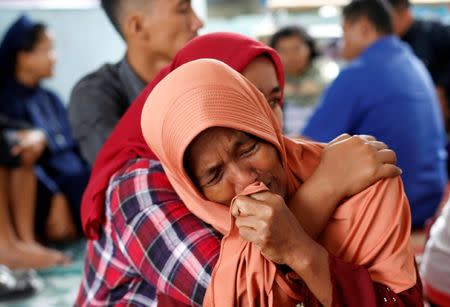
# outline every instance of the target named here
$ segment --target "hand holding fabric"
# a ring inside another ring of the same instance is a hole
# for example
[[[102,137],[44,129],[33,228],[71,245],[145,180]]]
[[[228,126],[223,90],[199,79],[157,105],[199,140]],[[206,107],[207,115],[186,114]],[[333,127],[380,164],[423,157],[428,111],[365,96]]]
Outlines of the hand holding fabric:
[[[298,248],[304,249],[309,244],[313,241],[305,232],[289,209],[286,205],[282,197],[267,191],[246,196],[237,196],[230,211],[236,219],[236,225],[242,238],[253,243],[261,249],[261,253],[268,259],[276,263],[290,265],[292,252]],[[296,261],[300,261],[297,257]]]

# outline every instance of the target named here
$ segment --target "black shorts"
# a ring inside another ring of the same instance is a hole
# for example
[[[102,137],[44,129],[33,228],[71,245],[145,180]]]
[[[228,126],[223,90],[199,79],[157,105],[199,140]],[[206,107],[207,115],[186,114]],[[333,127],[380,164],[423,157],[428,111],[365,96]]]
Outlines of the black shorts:
[[[5,136],[5,134],[1,130],[0,137],[0,166],[11,168],[18,167],[20,164],[20,156],[13,156],[10,151],[14,145],[14,144],[9,141]]]

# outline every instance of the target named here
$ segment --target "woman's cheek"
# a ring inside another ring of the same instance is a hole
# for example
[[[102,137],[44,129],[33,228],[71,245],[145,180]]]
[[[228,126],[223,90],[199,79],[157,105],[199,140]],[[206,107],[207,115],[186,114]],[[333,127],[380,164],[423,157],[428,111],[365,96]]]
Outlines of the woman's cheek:
[[[234,197],[234,190],[230,185],[223,182],[221,182],[211,186],[203,188],[203,194],[205,197],[207,199],[214,202],[219,203],[226,205],[229,205],[231,201]]]
[[[272,146],[268,145],[263,145],[259,152],[254,157],[256,168],[260,170],[261,171],[269,172],[274,171],[278,161],[278,157],[276,153],[276,151]]]

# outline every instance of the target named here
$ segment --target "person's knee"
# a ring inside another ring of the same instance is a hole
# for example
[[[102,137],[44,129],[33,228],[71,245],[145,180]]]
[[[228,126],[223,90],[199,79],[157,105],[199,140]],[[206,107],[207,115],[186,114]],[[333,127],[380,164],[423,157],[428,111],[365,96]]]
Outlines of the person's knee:
[[[66,198],[61,194],[56,194],[53,198],[48,219],[47,218],[46,233],[47,239],[50,241],[69,241],[74,240],[77,236],[77,230],[71,213],[70,206]]]
[[[77,238],[77,234],[76,227],[67,223],[63,224],[63,223],[58,224],[60,225],[49,225],[47,226],[46,235],[48,241],[55,242],[67,242],[72,241]]]
[[[29,165],[20,165],[20,166],[13,169],[10,172],[13,177],[14,178],[18,178],[19,180],[23,180],[23,178],[35,177],[34,167]]]
[[[9,169],[5,167],[0,166],[0,179],[2,182],[7,180],[9,173]]]

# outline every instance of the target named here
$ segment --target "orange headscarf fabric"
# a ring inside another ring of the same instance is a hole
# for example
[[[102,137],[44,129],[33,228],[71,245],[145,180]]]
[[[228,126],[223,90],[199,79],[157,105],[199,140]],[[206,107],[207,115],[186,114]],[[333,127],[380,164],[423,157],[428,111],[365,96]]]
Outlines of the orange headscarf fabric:
[[[221,62],[209,58],[188,63],[176,69],[159,83],[148,97],[142,113],[141,124],[143,135],[147,143],[159,158],[172,185],[187,207],[198,217],[225,235],[222,240],[220,258],[213,272],[211,282],[204,300],[204,306],[275,306],[288,302],[294,302],[299,299],[292,282],[277,270],[276,265],[263,257],[255,246],[241,238],[235,228],[228,206],[208,201],[199,192],[184,169],[183,161],[185,150],[195,137],[210,127],[227,127],[248,133],[271,143],[278,151],[288,178],[288,194],[292,195],[306,179],[310,177],[319,163],[323,146],[316,143],[304,141],[294,141],[283,136],[273,115],[263,95],[245,78]],[[365,266],[374,281],[385,284],[397,292],[411,288],[416,282],[413,251],[410,246],[410,218],[409,207],[400,178],[383,180],[349,199],[339,206],[320,238],[320,242],[329,252],[345,261]]]

